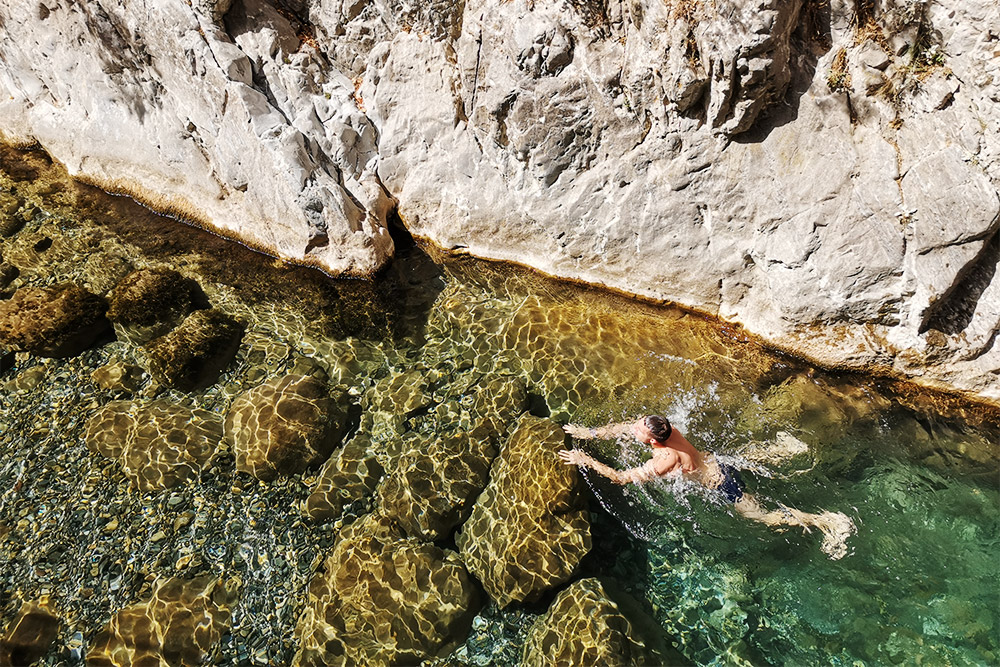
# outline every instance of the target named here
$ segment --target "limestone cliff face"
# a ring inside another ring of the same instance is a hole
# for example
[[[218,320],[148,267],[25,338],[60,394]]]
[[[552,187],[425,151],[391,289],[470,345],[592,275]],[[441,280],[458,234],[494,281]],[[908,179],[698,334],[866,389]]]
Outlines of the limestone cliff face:
[[[991,0],[715,0],[476,0],[405,3],[400,0],[264,0],[138,2],[45,0],[40,4],[15,1],[0,9],[0,131],[19,139],[36,139],[79,174],[187,202],[212,222],[292,257],[310,259],[334,271],[366,273],[392,253],[383,226],[391,195],[410,230],[441,245],[696,308],[738,322],[773,342],[829,365],[891,371],[1000,402],[1000,279],[996,272],[1000,248],[1000,8]]]

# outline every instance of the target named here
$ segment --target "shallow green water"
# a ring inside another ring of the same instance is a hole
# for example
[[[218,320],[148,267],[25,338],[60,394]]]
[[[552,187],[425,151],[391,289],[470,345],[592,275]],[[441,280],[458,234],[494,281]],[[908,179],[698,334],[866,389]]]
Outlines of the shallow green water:
[[[737,333],[694,317],[472,261],[436,259],[413,247],[375,284],[332,281],[315,272],[291,268],[88,189],[4,180],[37,200],[38,212],[23,230],[0,243],[0,253],[21,270],[14,287],[77,280],[97,289],[139,266],[166,263],[197,279],[213,304],[244,320],[248,329],[235,361],[214,386],[189,395],[171,390],[159,395],[224,414],[237,393],[313,359],[359,396],[381,379],[415,371],[427,380],[427,408],[405,421],[380,413],[362,424],[377,441],[467,418],[468,388],[497,374],[525,378],[535,414],[592,426],[648,413],[664,413],[695,445],[731,458],[757,496],[809,511],[836,510],[850,515],[858,527],[844,559],[834,562],[820,551],[818,534],[779,533],[741,519],[712,496],[662,481],[621,491],[588,476],[594,493],[594,549],[582,572],[610,577],[641,601],[684,656],[694,664],[996,664],[1000,659],[1000,477],[997,426],[907,408],[903,398],[862,379],[822,374],[786,358],[771,356]],[[68,618],[45,664],[78,664],[83,647],[113,612],[140,599],[156,575],[213,572],[243,580],[243,590],[219,652],[218,664],[283,664],[295,651],[293,631],[309,579],[340,526],[317,526],[300,518],[297,507],[309,493],[310,475],[264,484],[235,471],[231,457],[224,457],[199,479],[163,493],[132,492],[117,466],[89,452],[81,441],[85,421],[96,407],[124,395],[95,386],[90,373],[109,362],[142,363],[133,347],[116,340],[68,360],[43,360],[19,354],[0,378],[0,615],[5,623],[24,600],[50,595]],[[545,609],[537,605],[507,610],[485,609],[448,664],[517,664],[526,625]],[[787,436],[793,436],[809,450],[782,463],[751,463],[753,452]],[[634,443],[597,443],[593,451],[619,466],[636,465],[645,455]]]

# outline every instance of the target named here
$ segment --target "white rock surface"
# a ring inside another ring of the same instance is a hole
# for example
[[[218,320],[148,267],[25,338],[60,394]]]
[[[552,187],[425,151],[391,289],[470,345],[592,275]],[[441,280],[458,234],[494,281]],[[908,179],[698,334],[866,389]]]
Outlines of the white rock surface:
[[[271,252],[337,273],[371,275],[393,254],[384,223],[393,203],[376,178],[375,130],[353,103],[351,82],[328,66],[323,55],[298,38],[290,23],[269,5],[258,0],[186,3],[182,0],[100,0],[83,3],[70,0],[8,1],[0,7],[0,131],[10,141],[39,143],[74,173],[106,187],[136,194],[158,208],[173,210]]]
[[[164,203],[181,202],[212,223],[288,256],[315,262],[334,272],[370,273],[392,253],[384,224],[394,197],[409,230],[440,245],[695,308],[741,324],[775,344],[831,366],[896,373],[1000,403],[1000,278],[997,273],[1000,206],[1000,7],[992,0],[878,0],[870,13],[856,16],[854,1],[740,0],[694,3],[683,0],[429,0],[299,0],[270,4],[262,0],[145,2],[44,0],[42,5],[13,0],[0,10],[0,131],[15,138],[35,139],[77,173],[110,184],[128,184]]]

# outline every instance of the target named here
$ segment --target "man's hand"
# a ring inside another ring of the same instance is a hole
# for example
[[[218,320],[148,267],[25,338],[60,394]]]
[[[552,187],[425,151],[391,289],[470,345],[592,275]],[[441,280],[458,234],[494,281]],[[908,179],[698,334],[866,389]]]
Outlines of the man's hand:
[[[571,424],[567,424],[563,426],[563,430],[572,437],[579,439],[590,439],[594,437],[594,429],[587,427]]]
[[[585,453],[579,450],[560,450],[558,454],[562,461],[568,465],[575,465],[579,466],[583,465],[587,465],[589,458]]]

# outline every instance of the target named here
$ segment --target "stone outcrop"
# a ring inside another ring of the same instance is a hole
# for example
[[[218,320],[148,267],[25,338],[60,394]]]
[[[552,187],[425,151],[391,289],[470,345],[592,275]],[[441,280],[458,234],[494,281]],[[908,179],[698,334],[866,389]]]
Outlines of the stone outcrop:
[[[119,462],[132,485],[143,492],[157,491],[172,487],[200,473],[209,463],[223,437],[223,421],[217,414],[201,409],[191,409],[162,399],[146,403],[115,401],[100,408],[88,421],[85,441],[88,449]]]
[[[295,474],[326,461],[342,434],[347,415],[347,403],[340,393],[332,393],[326,383],[311,376],[289,375],[269,381],[242,394],[233,403],[226,418],[226,437],[232,443],[238,470],[249,473],[264,481],[271,481],[280,474]]]
[[[114,614],[107,626],[95,636],[87,652],[87,664],[96,667],[126,667],[130,665],[193,665],[210,664],[221,637],[228,630],[232,607],[236,601],[237,591],[233,582],[222,582],[210,574],[191,579],[173,578],[160,581],[149,600],[123,609]]]
[[[670,663],[643,642],[641,635],[614,601],[610,599],[599,579],[590,578],[576,581],[556,597],[544,615],[533,624],[524,646],[522,664],[526,667],[554,667],[559,665],[656,666]]]
[[[133,342],[140,344],[167,333],[181,322],[194,308],[196,298],[200,292],[197,284],[173,270],[164,268],[153,268],[134,271],[125,277],[108,295],[108,317],[115,325],[117,331]]]
[[[565,434],[555,422],[525,415],[521,419],[493,465],[489,483],[474,505],[471,515],[455,538],[463,560],[498,605],[504,607],[513,602],[534,601],[547,590],[569,580],[580,561],[591,548],[589,517],[577,470],[560,462],[556,452],[565,444]]]
[[[317,575],[310,585],[308,603],[295,631],[300,646],[292,664],[299,666],[417,664],[428,658],[444,655],[464,638],[478,609],[478,592],[457,554],[405,536],[391,520],[376,514],[370,514],[343,530],[337,544],[324,562],[325,571]]]
[[[29,352],[39,356],[60,358],[80,354],[110,330],[110,324],[105,315],[108,306],[105,300],[74,284],[65,284],[48,288],[21,288],[8,300],[0,302],[0,346]]]
[[[473,503],[488,481],[491,462],[497,454],[490,438],[478,433],[457,432],[426,439],[421,437],[411,438],[408,442],[408,449],[399,458],[379,489],[379,507],[384,514],[394,519],[408,535],[432,541],[447,536],[451,530],[467,518]]]
[[[18,667],[32,664],[41,659],[48,651],[57,636],[60,623],[58,616],[43,602],[42,604],[25,602],[21,606],[16,617],[9,624],[3,637],[0,641],[0,667]]]
[[[384,471],[374,454],[370,452],[370,439],[360,435],[355,437],[325,463],[318,474],[316,483],[305,503],[305,514],[314,520],[324,522],[337,520],[350,504],[361,501],[373,495]]]
[[[160,382],[183,391],[193,391],[213,384],[233,359],[243,336],[243,326],[227,314],[215,309],[196,311],[184,319],[176,329],[149,342],[144,349],[146,354],[150,373]]]
[[[768,341],[827,365],[905,376],[998,402],[1000,304],[1000,120],[990,112],[1000,101],[1000,7],[990,0],[808,2],[803,0],[580,2],[473,0],[461,3],[350,2],[95,2],[82,7],[70,0],[16,1],[0,8],[0,133],[19,141],[40,143],[75,174],[145,196],[156,205],[204,220],[282,255],[344,273],[369,274],[393,252],[384,225],[393,198],[408,230],[439,245],[694,308],[743,325]]]

